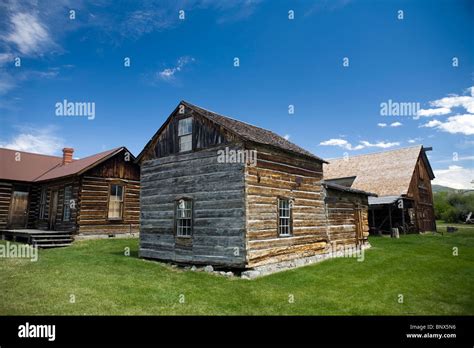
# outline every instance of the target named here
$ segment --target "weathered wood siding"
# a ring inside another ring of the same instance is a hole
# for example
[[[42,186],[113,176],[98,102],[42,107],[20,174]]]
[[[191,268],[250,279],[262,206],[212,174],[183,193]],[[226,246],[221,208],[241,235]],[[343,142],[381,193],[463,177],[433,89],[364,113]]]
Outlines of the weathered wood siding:
[[[368,213],[368,198],[366,195],[353,193],[331,189],[325,189],[325,196],[327,215],[327,227],[330,240],[332,244],[354,245],[359,243],[361,238],[357,236],[366,238],[369,234]],[[358,221],[357,212],[359,208],[361,212],[361,221]],[[362,227],[362,231],[357,229]],[[361,232],[360,235],[356,232]]]
[[[245,267],[245,213],[244,190],[244,163],[219,163],[217,159],[221,146],[190,153],[170,156],[142,162],[141,169],[141,198],[140,253],[141,257],[189,263],[221,265],[237,267]],[[175,202],[181,198],[190,198],[193,203],[193,231],[191,237],[177,237],[175,231]],[[240,149],[238,145],[231,149]]]
[[[407,197],[414,199],[414,206],[416,218],[416,226],[418,231],[436,231],[436,226],[431,181],[428,172],[420,153],[412,178],[407,195]]]
[[[328,237],[326,232],[324,202],[323,202],[321,181],[322,177],[322,164],[312,160],[306,160],[264,147],[257,147],[257,166],[246,166],[245,182],[246,186],[247,234],[247,267],[253,267],[291,259],[297,257],[309,256],[323,252],[328,241]],[[288,237],[280,237],[278,233],[278,197],[291,199],[293,203],[292,213],[293,227],[293,234]]]
[[[0,229],[3,229],[7,227],[9,212],[11,198],[12,192],[12,183],[3,181],[4,182],[0,182]]]
[[[126,160],[126,153],[122,152],[101,164],[91,169],[82,175],[79,196],[79,206],[77,223],[78,225],[78,233],[86,235],[90,234],[94,235],[103,234],[111,235],[119,233],[138,233],[139,229],[139,210],[140,178],[139,167],[130,160]],[[122,215],[122,219],[118,220],[108,219],[109,198],[110,184],[118,184],[123,186],[124,192],[124,203]]]
[[[178,124],[180,119],[191,117],[193,118],[192,147],[193,151],[205,149],[233,142],[236,138],[223,128],[211,122],[207,119],[197,114],[192,110],[188,108],[184,108],[184,113],[182,114],[176,111],[167,123],[163,127],[156,138],[148,148],[141,161],[165,157],[170,155],[179,154]]]

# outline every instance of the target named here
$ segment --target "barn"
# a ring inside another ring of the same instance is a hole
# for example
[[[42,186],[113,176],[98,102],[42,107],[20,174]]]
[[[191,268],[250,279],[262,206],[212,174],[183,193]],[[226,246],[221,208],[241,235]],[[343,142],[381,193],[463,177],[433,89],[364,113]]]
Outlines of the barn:
[[[124,146],[80,159],[73,159],[73,148],[64,148],[62,157],[50,156],[0,148],[0,232],[4,238],[23,241],[45,247],[68,245],[75,238],[119,236],[138,234],[139,212],[139,168],[130,152]]]
[[[390,232],[392,228],[397,228],[403,233],[430,231],[436,230],[431,180],[435,177],[426,153],[433,149],[419,145],[410,147],[370,154],[353,156],[330,160],[329,164],[324,164],[324,177],[326,181],[352,188],[374,192],[378,197],[369,197],[369,222],[372,233],[378,234]]]
[[[140,242],[139,253],[141,257],[190,264],[206,264],[230,268],[251,269],[329,253],[335,245],[350,246],[367,246],[368,224],[368,198],[371,193],[323,181],[323,168],[324,160],[268,130],[239,121],[182,101],[178,105],[136,158],[141,167],[140,220]]]

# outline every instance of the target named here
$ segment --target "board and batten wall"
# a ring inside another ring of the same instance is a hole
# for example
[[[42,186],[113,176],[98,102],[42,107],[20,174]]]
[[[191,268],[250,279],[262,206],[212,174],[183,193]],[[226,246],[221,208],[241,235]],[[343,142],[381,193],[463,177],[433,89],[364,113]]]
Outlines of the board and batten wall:
[[[142,162],[141,167],[141,182],[140,257],[167,260],[186,263],[219,265],[234,267],[245,267],[246,254],[245,249],[245,221],[244,177],[245,163],[218,163],[218,151],[225,148],[224,144],[207,149],[188,153],[167,156]],[[193,206],[193,229],[191,237],[177,237],[175,229],[175,212],[177,201],[182,198],[191,199]],[[229,149],[239,150],[242,145],[232,145]]]
[[[254,267],[313,255],[324,252],[328,239],[326,228],[325,214],[321,182],[322,176],[322,163],[316,161],[290,155],[281,151],[260,146],[255,148],[257,152],[257,166],[246,166],[245,180],[246,200],[247,252],[247,267]],[[278,198],[291,199],[293,206],[292,211],[293,231],[291,236],[280,237],[278,233]]]

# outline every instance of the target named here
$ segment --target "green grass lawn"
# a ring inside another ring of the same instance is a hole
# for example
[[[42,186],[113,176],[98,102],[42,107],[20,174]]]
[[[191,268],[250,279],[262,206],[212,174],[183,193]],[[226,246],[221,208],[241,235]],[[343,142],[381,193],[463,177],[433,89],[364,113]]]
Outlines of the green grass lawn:
[[[32,315],[36,314],[69,315],[192,315],[378,315],[474,315],[474,227],[453,233],[402,236],[397,241],[384,237],[370,238],[372,248],[367,251],[363,262],[358,262],[355,258],[333,259],[321,263],[268,276],[251,281],[177,269],[161,263],[137,258],[137,239],[102,240],[77,242],[71,247],[46,250],[41,250],[38,263],[22,259],[0,259],[0,315]],[[131,248],[131,256],[124,256],[125,247]],[[459,256],[453,256],[453,247],[458,248]],[[403,295],[403,304],[398,302],[399,294]],[[71,295],[75,295],[75,303],[70,302]],[[294,302],[288,301],[292,295]]]

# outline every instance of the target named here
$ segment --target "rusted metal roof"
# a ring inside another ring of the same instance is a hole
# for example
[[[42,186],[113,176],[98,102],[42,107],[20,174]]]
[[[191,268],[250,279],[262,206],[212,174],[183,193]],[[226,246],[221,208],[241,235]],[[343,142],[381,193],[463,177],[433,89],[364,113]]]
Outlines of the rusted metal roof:
[[[380,196],[398,196],[407,194],[409,187],[419,156],[424,161],[431,179],[435,178],[422,145],[410,147],[388,151],[364,155],[350,156],[346,158],[330,159],[329,164],[325,164],[323,168],[324,178],[326,180],[352,176],[356,177],[350,188],[373,192]]]
[[[31,182],[36,182],[50,180],[80,174],[120,152],[125,147],[120,147],[77,160],[74,160],[70,163],[62,165],[62,157],[50,156],[7,149],[0,148],[0,179]],[[20,160],[16,160],[19,156]]]
[[[33,181],[47,171],[61,164],[62,162],[62,157],[50,156],[2,148],[0,148],[0,179],[22,181],[29,182]]]

